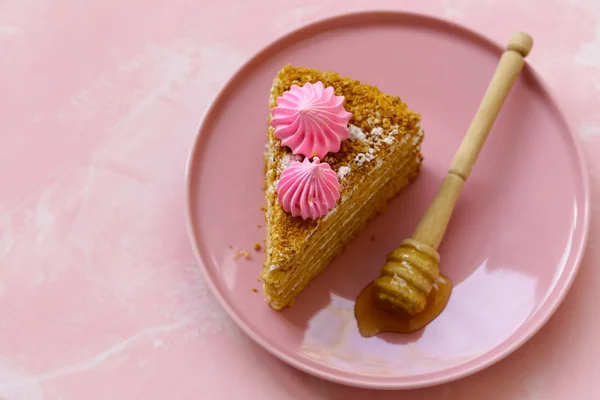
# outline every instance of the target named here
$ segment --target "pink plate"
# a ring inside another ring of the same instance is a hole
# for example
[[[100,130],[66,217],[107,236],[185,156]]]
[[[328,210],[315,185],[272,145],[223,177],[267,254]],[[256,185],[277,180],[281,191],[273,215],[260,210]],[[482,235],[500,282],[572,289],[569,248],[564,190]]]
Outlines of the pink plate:
[[[503,358],[530,338],[554,312],[573,281],[585,245],[588,223],[588,180],[577,142],[543,83],[527,65],[505,104],[462,195],[441,250],[441,269],[456,286],[445,312],[423,331],[410,335],[387,335],[366,339],[359,335],[353,315],[354,300],[365,284],[377,276],[386,254],[410,234],[436,191],[496,67],[502,49],[473,32],[441,20],[406,13],[374,12],[342,16],[313,24],[276,41],[241,68],[219,94],[206,114],[190,157],[187,174],[187,212],[192,243],[206,278],[222,305],[245,332],[274,355],[303,371],[340,383],[373,388],[413,388],[445,382],[471,374]],[[380,87],[385,92],[398,95],[423,116],[425,164],[418,180],[393,201],[383,217],[378,217],[329,268],[302,293],[293,307],[279,313],[268,307],[261,294],[254,292],[264,255],[251,249],[263,239],[263,156],[270,84],[277,71],[287,63],[334,71]],[[249,249],[253,260],[234,260],[236,250]]]

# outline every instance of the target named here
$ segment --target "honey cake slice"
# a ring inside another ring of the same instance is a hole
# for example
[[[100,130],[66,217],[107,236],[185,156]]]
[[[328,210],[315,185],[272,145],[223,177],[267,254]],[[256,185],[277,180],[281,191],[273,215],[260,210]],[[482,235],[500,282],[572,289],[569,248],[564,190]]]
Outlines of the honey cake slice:
[[[334,72],[324,72],[310,68],[288,65],[281,69],[274,79],[270,95],[270,109],[277,107],[277,99],[295,85],[301,87],[307,83],[321,82],[325,88],[332,86],[336,96],[344,96],[343,107],[352,114],[348,127],[350,134],[348,139],[342,141],[339,152],[329,153],[320,161],[328,163],[337,174],[340,185],[340,196],[336,206],[325,215],[316,219],[302,219],[285,212],[278,199],[277,185],[283,171],[292,163],[304,159],[302,155],[293,154],[290,148],[281,145],[273,127],[268,126],[265,159],[266,223],[265,263],[261,278],[267,303],[278,310],[291,305],[303,289],[331,263],[332,259],[344,249],[390,201],[411,181],[417,176],[423,158],[420,149],[424,134],[420,124],[420,115],[410,110],[399,97],[382,93],[378,88],[340,75]],[[268,117],[269,123],[273,117],[271,112]]]

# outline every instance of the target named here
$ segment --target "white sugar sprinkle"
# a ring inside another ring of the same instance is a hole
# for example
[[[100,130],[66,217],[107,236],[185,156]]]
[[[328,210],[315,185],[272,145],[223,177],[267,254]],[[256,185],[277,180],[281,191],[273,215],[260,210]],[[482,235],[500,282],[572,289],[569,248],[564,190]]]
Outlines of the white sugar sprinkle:
[[[392,145],[394,141],[394,137],[392,136],[388,136],[382,139],[382,140],[385,144],[390,145]]]
[[[351,172],[351,168],[348,166],[341,166],[338,170],[338,177],[341,179],[343,179],[347,174]]]
[[[293,161],[300,161],[301,157],[302,156],[290,154],[285,154],[282,158],[279,166],[281,171],[285,170],[286,169],[291,165]]]
[[[382,127],[375,127],[371,130],[371,134],[373,137],[378,139],[379,138],[383,135],[383,131],[384,132]]]
[[[361,141],[365,141],[366,137],[365,133],[358,127],[352,124],[349,124],[349,130],[350,134],[349,139],[352,141],[360,140]]]
[[[419,142],[420,139],[423,135],[423,130],[421,125],[420,122],[416,125],[419,129],[416,136],[414,136],[412,140],[412,144],[415,145]]]
[[[355,160],[358,166],[362,166],[367,159],[366,155],[363,153],[358,153],[355,158]]]
[[[375,149],[371,148],[370,148],[367,154],[365,154],[366,159],[369,161],[373,160],[375,157]]]

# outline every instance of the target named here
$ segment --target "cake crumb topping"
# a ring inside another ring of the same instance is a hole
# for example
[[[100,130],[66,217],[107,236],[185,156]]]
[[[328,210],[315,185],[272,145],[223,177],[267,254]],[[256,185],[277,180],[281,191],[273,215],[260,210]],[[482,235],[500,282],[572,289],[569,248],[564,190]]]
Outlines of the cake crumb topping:
[[[260,244],[261,243],[256,242],[258,243],[255,243],[253,247],[255,251],[260,251],[262,247]]]

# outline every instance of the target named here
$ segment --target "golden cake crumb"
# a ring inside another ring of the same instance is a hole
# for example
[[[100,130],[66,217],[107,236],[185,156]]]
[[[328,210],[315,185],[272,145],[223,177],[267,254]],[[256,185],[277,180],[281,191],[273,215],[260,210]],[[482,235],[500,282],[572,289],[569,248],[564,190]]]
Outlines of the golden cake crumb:
[[[258,229],[262,228],[262,226],[263,225],[259,224],[257,226]]]
[[[243,258],[247,260],[251,260],[252,258],[250,254],[247,250],[243,250],[235,252],[234,256],[234,260],[237,261]]]
[[[254,244],[254,250],[256,251],[260,251],[262,247],[261,248],[260,242],[259,244],[258,242]]]
[[[229,247],[228,245],[229,249],[233,249],[234,248],[233,245],[229,245]]]
[[[266,206],[262,206],[260,207],[261,211],[266,212],[267,209]]]
[[[252,291],[256,293],[257,291],[258,293],[258,290],[255,286],[254,288],[253,286]]]

